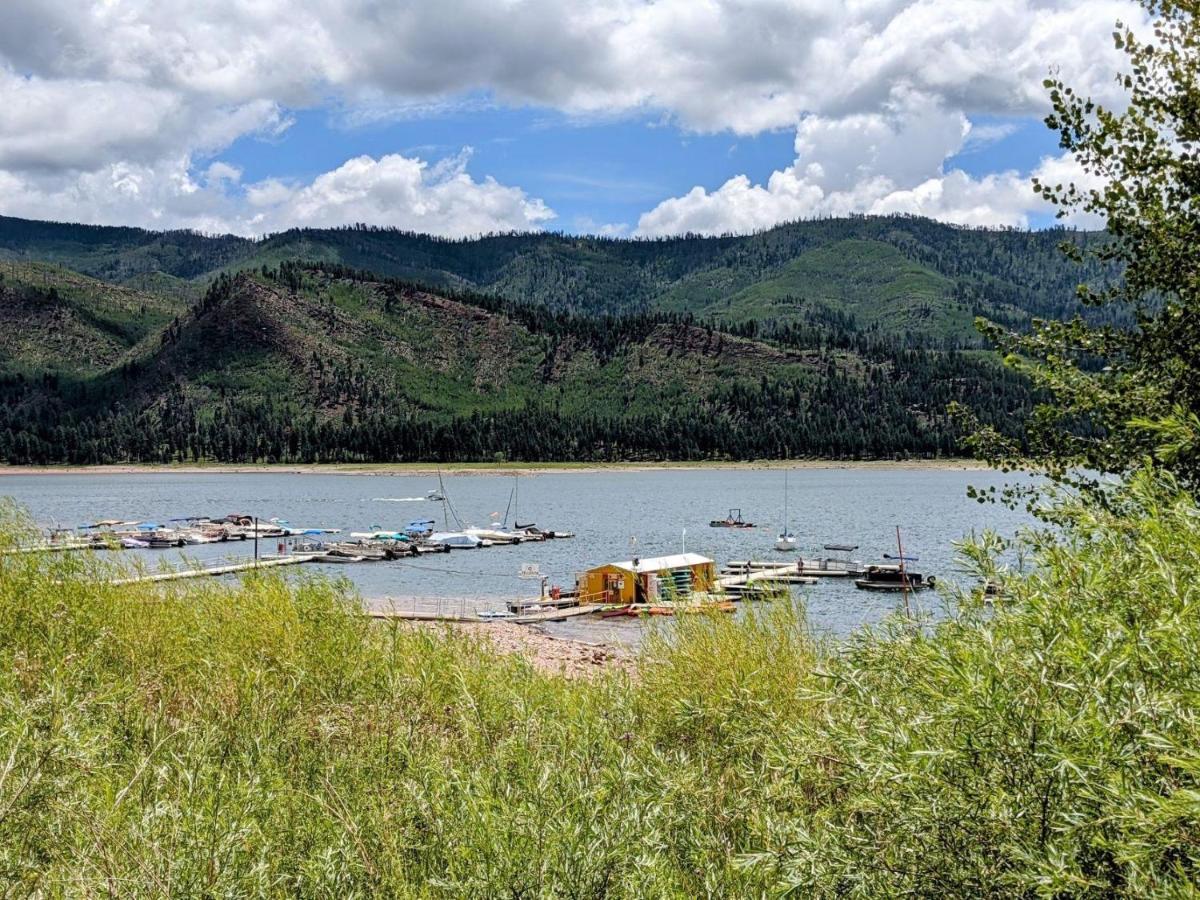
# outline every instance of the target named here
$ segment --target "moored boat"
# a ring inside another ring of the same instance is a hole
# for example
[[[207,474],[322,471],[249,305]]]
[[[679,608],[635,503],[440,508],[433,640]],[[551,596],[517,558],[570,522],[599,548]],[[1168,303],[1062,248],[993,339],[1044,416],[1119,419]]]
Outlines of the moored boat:
[[[338,551],[331,551],[324,554],[318,555],[314,557],[314,561],[322,563],[334,563],[338,564],[363,562],[365,557],[345,553]]]
[[[784,500],[783,530],[778,536],[775,543],[775,549],[781,551],[795,551],[797,548],[797,541],[795,535],[789,530],[788,501],[788,475],[785,470]]]
[[[755,524],[744,521],[740,508],[731,508],[725,519],[715,519],[710,521],[710,527],[721,528],[753,528]]]
[[[386,554],[384,548],[368,541],[354,541],[350,542],[340,542],[327,545],[329,554],[338,554],[353,557],[366,561],[380,561],[386,559]]]
[[[485,545],[485,541],[479,537],[463,532],[434,532],[425,537],[425,543],[434,546],[446,547],[452,549],[475,549]]]
[[[899,565],[868,565],[861,578],[855,580],[855,586],[861,589],[879,591],[916,591],[934,587],[937,579],[933,576],[925,577],[921,573],[911,571]]]
[[[498,524],[487,528],[471,527],[466,528],[463,533],[478,538],[482,541],[489,542],[493,544],[513,544],[520,543],[523,539],[521,534],[504,530]]]

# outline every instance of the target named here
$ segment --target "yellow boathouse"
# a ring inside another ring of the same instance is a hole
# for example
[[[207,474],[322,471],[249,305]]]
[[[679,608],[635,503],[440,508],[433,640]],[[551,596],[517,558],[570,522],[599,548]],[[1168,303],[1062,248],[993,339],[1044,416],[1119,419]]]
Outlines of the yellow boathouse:
[[[712,559],[693,553],[611,563],[593,568],[580,576],[578,583],[579,592],[584,602],[614,604],[652,603],[664,600],[685,599],[694,591],[704,592],[711,591],[716,583],[716,566]]]

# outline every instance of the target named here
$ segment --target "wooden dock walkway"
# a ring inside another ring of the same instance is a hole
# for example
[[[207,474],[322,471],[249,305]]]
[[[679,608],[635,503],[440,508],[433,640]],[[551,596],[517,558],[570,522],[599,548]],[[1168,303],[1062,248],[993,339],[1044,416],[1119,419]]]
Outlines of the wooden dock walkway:
[[[387,609],[367,609],[366,614],[371,618],[386,620],[483,623],[504,622],[522,625],[556,621],[596,613],[605,607],[590,605],[565,608],[541,610],[528,614],[506,617],[484,617],[441,612]]]
[[[271,557],[240,563],[150,574],[109,581],[109,585],[123,585],[164,582],[203,577],[212,577],[243,572],[301,564],[314,560],[314,555],[290,555],[292,556]]]
[[[109,549],[106,544],[97,544],[89,541],[87,542],[77,542],[50,544],[24,547],[17,547],[0,549],[0,556],[72,551],[94,549],[98,550]]]
[[[742,574],[752,571],[760,571],[781,568],[798,569],[798,574],[811,578],[832,578],[859,577],[864,570],[860,564],[853,562],[848,563],[840,560],[808,560],[800,559],[795,562],[757,560],[741,561],[730,561],[724,567],[724,571],[731,574]]]
[[[817,579],[801,572],[795,563],[778,565],[768,568],[749,569],[740,573],[728,574],[718,577],[717,584],[720,589],[731,595],[739,595],[750,591],[781,584],[815,584]]]
[[[431,611],[415,611],[388,609],[366,609],[366,615],[371,618],[385,620],[446,622],[475,622],[479,623],[493,621],[481,617]],[[515,621],[510,618],[499,621]]]
[[[519,624],[532,624],[543,622],[559,621],[584,615],[595,614],[608,607],[590,604],[581,606],[542,610],[517,616],[513,618],[500,620],[513,622]]]

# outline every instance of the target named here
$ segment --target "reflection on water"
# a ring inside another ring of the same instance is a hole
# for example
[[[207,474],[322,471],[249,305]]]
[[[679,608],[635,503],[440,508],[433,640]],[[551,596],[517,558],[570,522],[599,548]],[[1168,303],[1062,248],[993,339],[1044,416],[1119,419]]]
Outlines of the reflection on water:
[[[781,557],[773,547],[783,516],[783,470],[695,470],[555,472],[520,477],[515,511],[512,507],[514,477],[499,475],[446,476],[447,504],[423,499],[438,481],[428,476],[270,473],[238,474],[149,473],[145,474],[12,476],[0,478],[0,495],[14,496],[43,525],[73,526],[105,518],[155,520],[246,511],[261,518],[280,517],[298,526],[342,528],[345,532],[400,528],[417,518],[448,518],[447,526],[486,525],[494,515],[575,533],[575,539],[464,551],[390,562],[303,567],[350,579],[365,598],[407,609],[435,609],[462,614],[501,607],[505,599],[538,594],[539,583],[519,578],[522,563],[536,563],[552,584],[572,585],[577,572],[604,562],[689,551],[705,554],[722,563],[735,559]],[[988,526],[1009,536],[1030,519],[1023,513],[967,500],[966,486],[1000,485],[1014,477],[991,472],[898,468],[791,469],[789,520],[805,556],[816,556],[824,543],[858,543],[856,557],[870,561],[895,551],[895,525],[902,526],[906,553],[921,557],[917,569],[944,579],[953,579],[953,541]],[[862,624],[876,622],[895,609],[896,596],[858,591],[849,583],[831,580],[801,589],[815,631],[843,636]],[[644,626],[633,620],[598,620],[584,617],[546,626],[549,633],[586,640],[634,642]],[[251,554],[249,543],[189,546],[187,556],[208,561]],[[707,524],[737,506],[754,529],[715,529]],[[126,551],[148,562],[179,559],[177,551]],[[920,604],[937,606],[937,594],[920,594]],[[261,552],[275,553],[276,539],[261,543]]]

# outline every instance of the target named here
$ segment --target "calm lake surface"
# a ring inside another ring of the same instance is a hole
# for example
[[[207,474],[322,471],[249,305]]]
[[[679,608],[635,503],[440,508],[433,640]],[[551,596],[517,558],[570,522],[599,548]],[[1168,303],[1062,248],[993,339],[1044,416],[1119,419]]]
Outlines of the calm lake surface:
[[[523,563],[536,563],[552,584],[573,585],[576,573],[600,563],[688,551],[706,554],[721,564],[734,559],[783,559],[772,547],[783,520],[783,470],[688,470],[569,472],[514,476],[497,474],[445,476],[445,490],[463,524],[486,526],[495,512],[503,517],[517,480],[519,522],[576,533],[575,539],[430,555],[403,561],[303,567],[284,571],[326,574],[349,578],[368,602],[467,614],[501,607],[507,598],[538,595],[539,583],[517,577]],[[142,473],[0,476],[0,496],[14,496],[40,525],[68,527],[107,518],[157,521],[187,516],[218,516],[233,512],[286,519],[295,526],[342,528],[345,532],[400,528],[416,518],[436,518],[441,528],[444,504],[418,499],[438,486],[436,477],[414,475],[254,473]],[[921,558],[914,568],[948,581],[955,577],[953,540],[989,527],[1009,536],[1031,521],[1024,513],[967,499],[967,486],[1003,485],[1016,477],[988,471],[898,468],[797,468],[788,472],[790,522],[806,558],[818,556],[824,543],[859,544],[855,558],[874,562],[895,551],[895,525],[901,525],[906,552]],[[900,601],[896,596],[859,591],[845,581],[831,579],[795,591],[806,602],[814,630],[839,636],[887,616]],[[584,617],[546,626],[549,633],[589,640],[636,642],[645,626],[634,620],[595,620]],[[253,554],[248,542],[188,547],[187,556],[209,563]],[[732,506],[759,527],[745,530],[710,528],[709,520],[724,517]],[[129,560],[179,563],[179,550],[125,551]],[[917,601],[935,610],[941,602],[933,592],[924,592]],[[275,553],[277,539],[261,542],[262,553]]]

